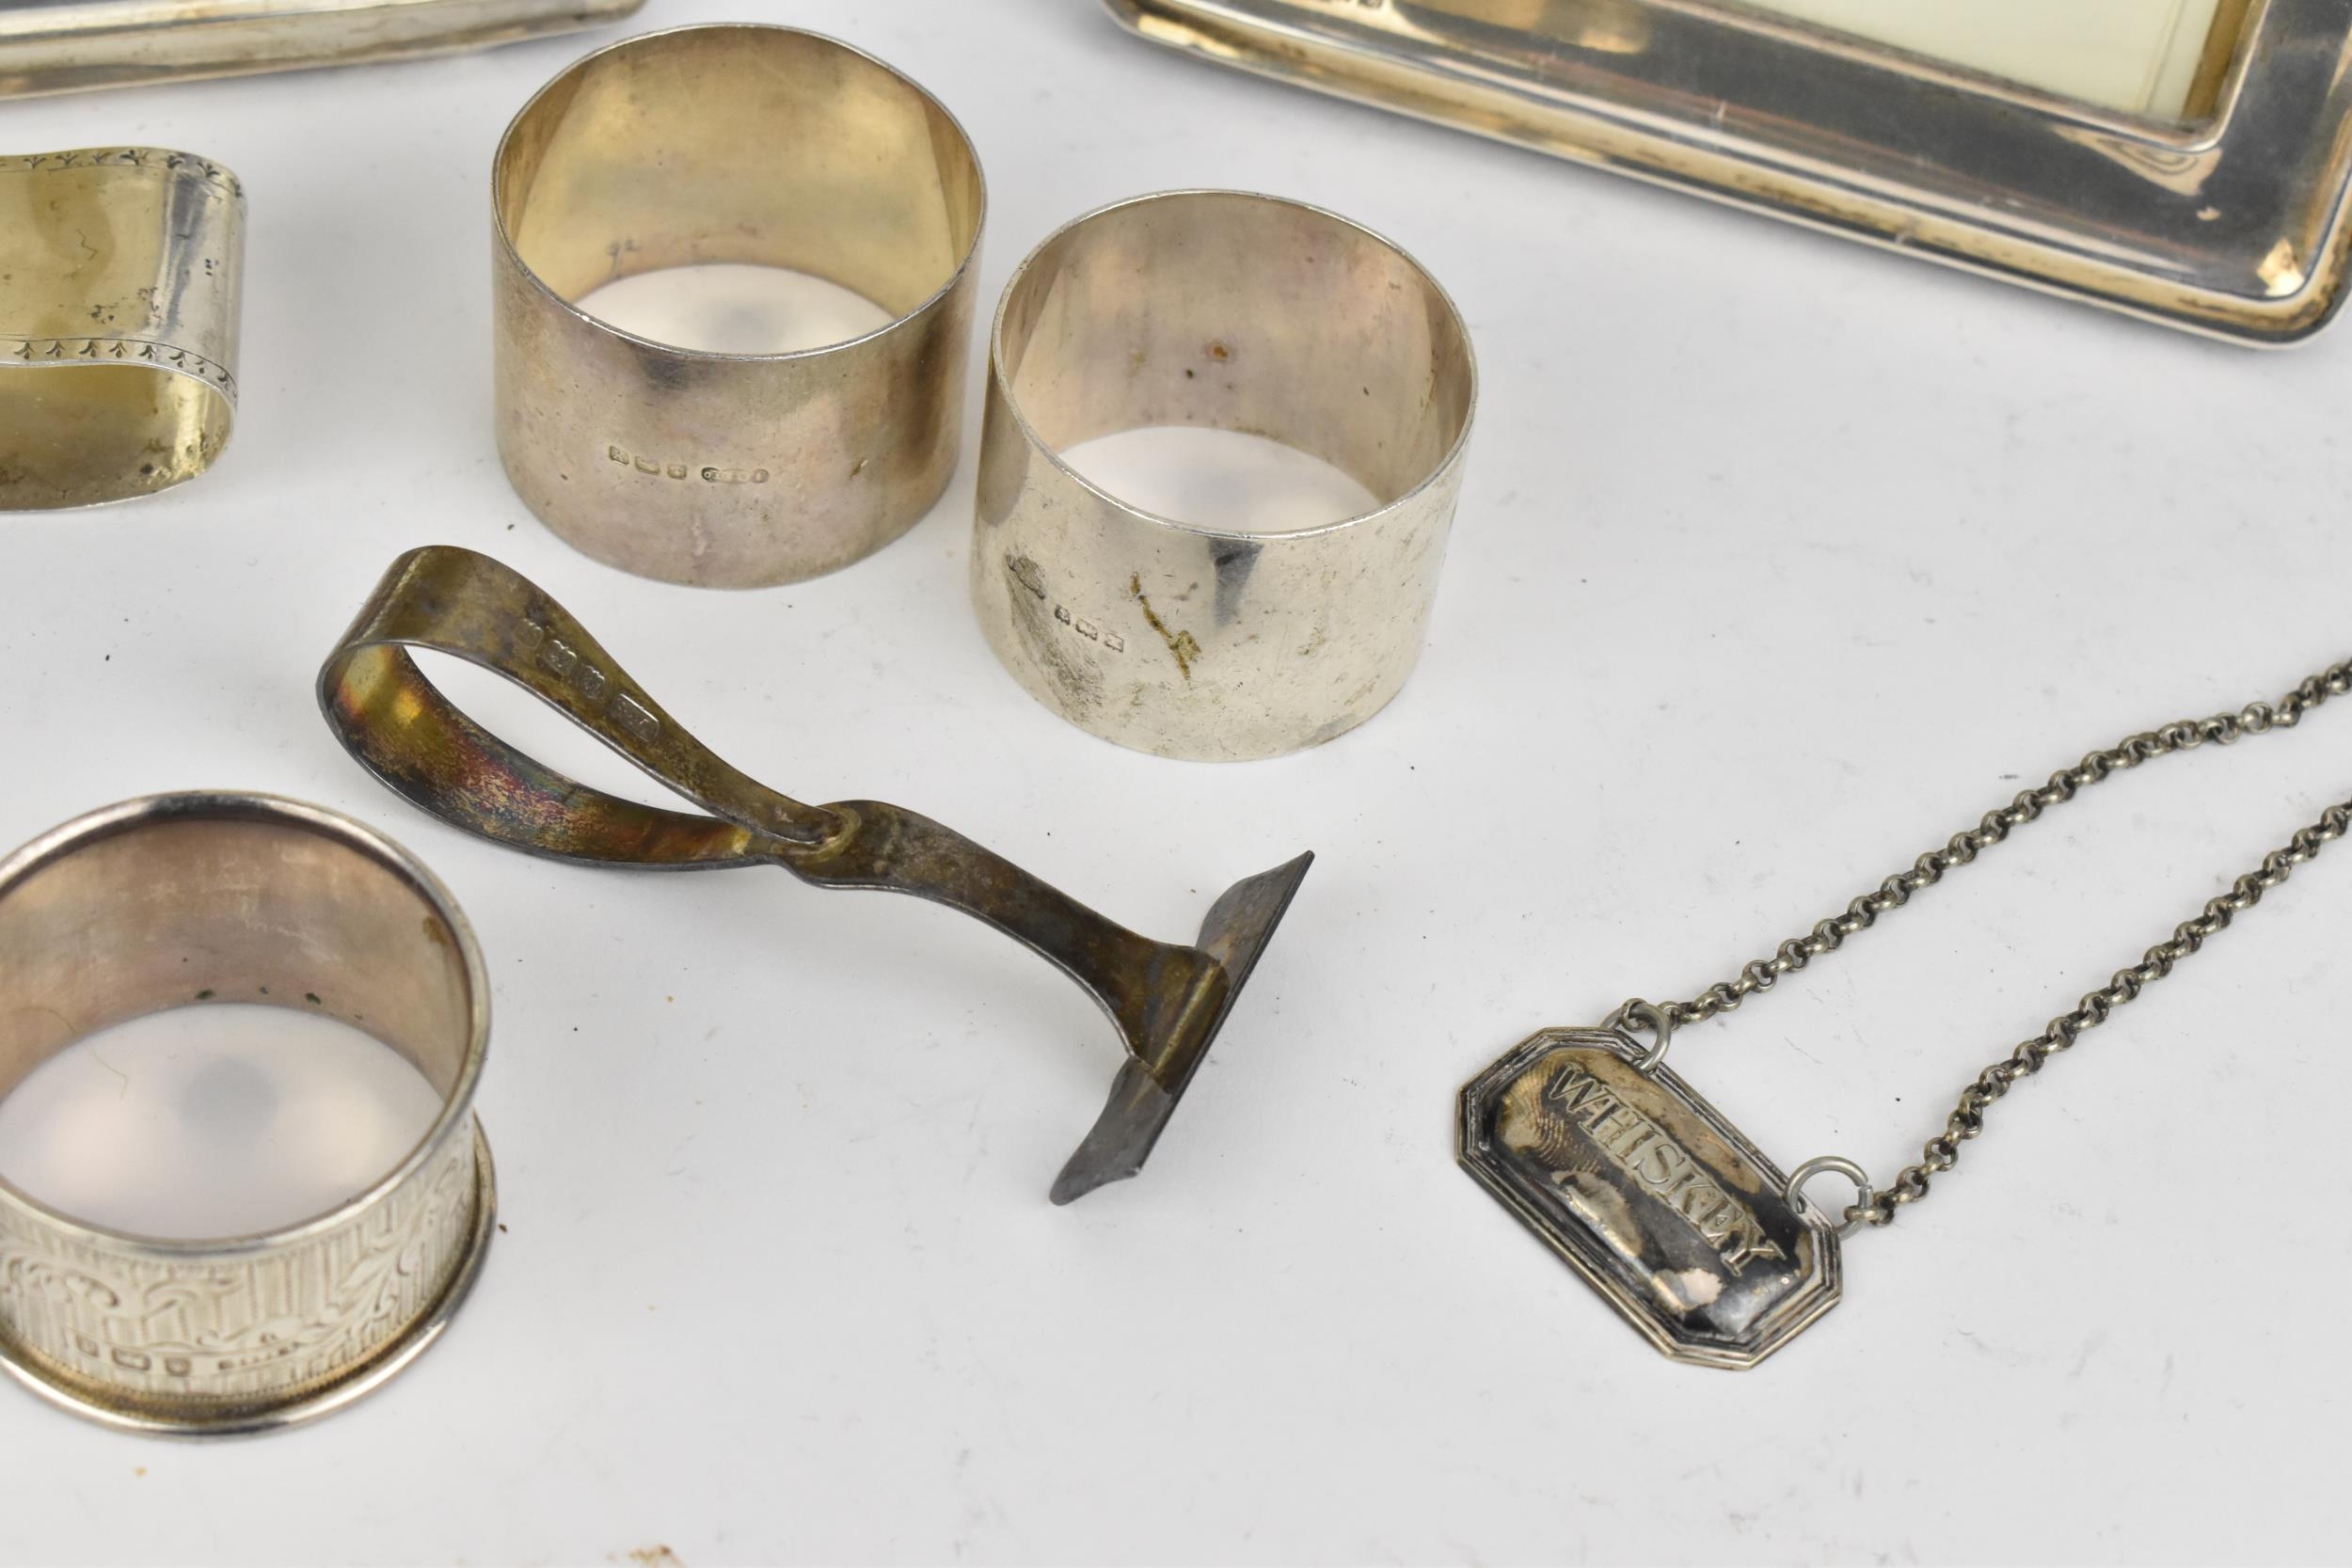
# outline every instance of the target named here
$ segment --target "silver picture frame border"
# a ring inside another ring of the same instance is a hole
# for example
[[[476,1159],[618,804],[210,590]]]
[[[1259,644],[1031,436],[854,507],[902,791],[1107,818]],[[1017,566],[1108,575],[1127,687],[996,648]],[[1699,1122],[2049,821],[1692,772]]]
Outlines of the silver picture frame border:
[[[1468,17],[1422,0],[1104,0],[1112,16],[1143,38],[1232,67],[1458,128],[1981,274],[2221,339],[2255,345],[2293,344],[2325,328],[2344,302],[2352,176],[2352,0],[2251,0],[2208,113],[2186,122],[2122,114],[1735,5],[1688,0],[1501,0],[1488,11],[1541,15],[1542,31]]]
[[[645,0],[0,0],[0,100],[396,60],[466,52],[618,22],[641,9]]]

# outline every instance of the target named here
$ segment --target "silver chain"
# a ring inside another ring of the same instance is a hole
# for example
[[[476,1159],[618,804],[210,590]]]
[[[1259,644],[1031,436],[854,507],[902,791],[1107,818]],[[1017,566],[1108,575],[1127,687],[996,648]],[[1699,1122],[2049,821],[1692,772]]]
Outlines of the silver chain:
[[[2306,712],[2352,689],[2352,658],[2308,678],[2276,703],[2253,702],[2238,711],[2175,722],[2095,752],[1986,816],[1828,918],[1688,1001],[1653,1004],[1634,998],[1611,1016],[1609,1026],[1628,1030],[1647,1026],[1658,1037],[1657,1056],[1674,1029],[1730,1011],[1849,939],[2023,826],[2111,775],[2161,756],[2295,726]],[[1891,1225],[1899,1208],[1926,1197],[1933,1177],[1956,1165],[1961,1144],[1982,1133],[1985,1111],[2015,1085],[2194,953],[2331,841],[2352,832],[2352,799],[2331,806],[2172,933],[2008,1055],[1986,1068],[1962,1093],[1942,1132],[1926,1142],[1921,1159],[1843,1212],[1846,1224]]]

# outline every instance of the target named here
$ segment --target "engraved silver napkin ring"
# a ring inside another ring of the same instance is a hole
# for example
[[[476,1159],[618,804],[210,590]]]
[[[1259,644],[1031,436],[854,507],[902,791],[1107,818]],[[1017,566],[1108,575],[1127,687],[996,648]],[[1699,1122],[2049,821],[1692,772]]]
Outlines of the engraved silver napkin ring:
[[[0,1179],[0,1366],[50,1402],[117,1428],[159,1434],[216,1435],[277,1429],[339,1409],[390,1379],[440,1336],[475,1280],[495,1228],[496,1180],[471,1106],[489,1039],[487,976],[469,925],[444,887],[405,851],[370,829],[318,807],[261,794],[191,793],[139,799],[93,813],[40,836],[0,864],[0,1096],[72,1042],[135,1017],[190,1005],[250,1003],[320,1013],[373,1036],[409,1060],[442,1098],[441,1112],[413,1150],[371,1187],[322,1214],[262,1233],[206,1242],[147,1238],[75,1220]]]
[[[229,169],[202,156],[133,146],[0,158],[0,512],[76,507],[151,494],[199,476],[214,464],[230,437],[236,399],[245,214],[243,188]]]

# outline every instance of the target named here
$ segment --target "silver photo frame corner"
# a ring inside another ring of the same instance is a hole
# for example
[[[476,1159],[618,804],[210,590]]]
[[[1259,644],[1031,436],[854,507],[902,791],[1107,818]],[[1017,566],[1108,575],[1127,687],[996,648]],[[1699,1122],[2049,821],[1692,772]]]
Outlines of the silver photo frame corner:
[[[2352,0],[2225,0],[2185,118],[2125,114],[1742,6],[1701,0],[1104,0],[1116,20],[1143,38],[1231,67],[1434,121],[2179,328],[2251,345],[2290,345],[2323,330],[2343,304],[2346,269],[2345,194],[2352,185]]]

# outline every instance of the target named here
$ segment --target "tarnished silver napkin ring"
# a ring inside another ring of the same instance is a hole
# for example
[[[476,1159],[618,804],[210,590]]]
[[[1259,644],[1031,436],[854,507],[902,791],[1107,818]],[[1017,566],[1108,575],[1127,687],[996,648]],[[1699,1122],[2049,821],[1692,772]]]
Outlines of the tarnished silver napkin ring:
[[[157,1433],[205,1435],[272,1430],[335,1410],[383,1384],[438,1337],[474,1281],[496,1225],[494,1171],[470,1107],[488,1041],[487,975],[465,917],[433,875],[390,841],[337,814],[272,796],[195,793],[147,798],[98,811],[42,836],[0,863],[0,1097],[73,1041],[134,1017],[201,1003],[252,1002],[322,1013],[373,1035],[406,1057],[443,1098],[443,1110],[415,1149],[371,1188],[321,1215],[269,1232],[211,1242],[148,1239],[77,1221],[0,1180],[0,1366],[54,1403],[113,1426]]]
[[[1326,742],[1367,720],[1400,691],[1419,657],[1458,496],[1477,388],[1469,328],[1438,283],[1391,243],[1340,216],[1301,203],[1241,192],[1190,191],[1138,198],[1083,217],[1045,241],[1014,274],[995,320],[970,576],[976,610],[991,647],[1025,688],[1062,718],[1116,743],[1170,757],[1231,761],[1279,754]],[[1332,463],[1373,493],[1374,509],[1343,521],[1284,532],[1166,518],[1116,498],[1081,476],[1061,454],[1093,437],[1152,426],[1204,426],[1269,437]]]
[[[186,152],[135,146],[0,158],[0,511],[64,509],[150,494],[194,478],[211,467],[230,437],[235,404],[246,204],[237,178],[215,162]]]
[[[519,495],[560,537],[605,563],[670,582],[741,589],[805,579],[849,565],[901,536],[938,500],[958,461],[985,192],[977,157],[954,117],[924,89],[882,62],[828,38],[774,25],[714,24],[646,34],[589,55],[556,78],[516,116],[498,151],[494,174],[498,438],[506,471]],[[861,293],[893,316],[888,325],[843,343],[784,354],[715,354],[650,341],[594,317],[575,303],[604,284],[646,272],[706,263],[758,264],[804,271]]]

